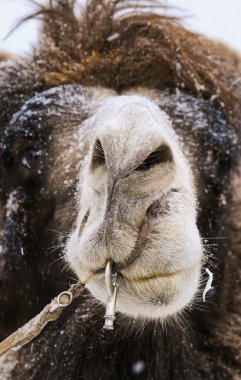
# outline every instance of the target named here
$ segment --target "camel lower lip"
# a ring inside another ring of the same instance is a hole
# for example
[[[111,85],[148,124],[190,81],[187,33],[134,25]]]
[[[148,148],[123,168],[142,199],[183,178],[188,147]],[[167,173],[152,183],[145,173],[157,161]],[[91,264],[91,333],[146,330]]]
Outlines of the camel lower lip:
[[[164,273],[156,274],[144,277],[139,277],[135,278],[127,277],[125,274],[124,276],[121,272],[121,276],[132,282],[146,282],[160,278],[165,278],[165,279],[176,276],[182,272],[182,270],[171,273]]]
[[[143,277],[132,277],[125,273],[119,272],[118,271],[118,276],[122,277],[127,280],[133,283],[140,283],[149,282],[153,280],[163,279],[164,280],[173,279],[191,271],[197,266],[198,262],[193,263],[190,267],[183,268],[172,272],[158,273],[152,275],[148,275]]]
[[[181,272],[175,272],[175,273],[159,274],[154,275],[146,277],[142,277],[131,279],[130,280],[130,281],[137,282],[142,282],[151,280],[159,278],[167,278],[172,277],[176,275]]]

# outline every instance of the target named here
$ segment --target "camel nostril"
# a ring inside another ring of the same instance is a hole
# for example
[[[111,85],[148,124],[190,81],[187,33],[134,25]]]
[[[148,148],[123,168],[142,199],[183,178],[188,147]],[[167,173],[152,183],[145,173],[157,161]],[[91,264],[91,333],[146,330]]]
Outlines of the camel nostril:
[[[149,155],[142,163],[142,164],[138,166],[135,170],[138,171],[144,171],[149,169],[157,165],[162,164],[169,163],[173,161],[173,156],[171,150],[168,145],[163,144],[160,146],[151,153]]]
[[[98,138],[95,142],[93,150],[93,154],[92,158],[91,167],[93,170],[97,169],[97,168],[106,164],[106,160],[104,150],[102,146],[101,142]]]
[[[88,220],[90,212],[89,208],[88,210],[84,216],[80,225],[79,230],[79,236],[81,236],[83,229],[85,225]]]

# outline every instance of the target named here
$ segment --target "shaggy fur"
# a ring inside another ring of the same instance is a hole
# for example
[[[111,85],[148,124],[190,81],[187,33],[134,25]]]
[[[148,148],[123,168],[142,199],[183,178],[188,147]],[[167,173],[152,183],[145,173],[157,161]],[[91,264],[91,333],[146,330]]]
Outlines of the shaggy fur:
[[[174,320],[162,325],[153,322],[145,325],[119,314],[114,332],[102,332],[104,308],[87,293],[36,339],[17,353],[15,367],[4,374],[4,379],[158,379],[168,380],[185,379],[239,379],[241,375],[241,298],[240,294],[241,270],[241,197],[240,193],[241,181],[240,166],[241,112],[240,57],[225,46],[185,30],[177,20],[134,8],[123,13],[124,2],[89,1],[80,18],[74,14],[74,1],[68,0],[51,1],[48,7],[39,9],[37,15],[42,18],[43,28],[39,43],[28,61],[2,62],[0,76],[0,125],[1,131],[0,154],[0,224],[1,228],[0,273],[0,329],[2,339],[39,311],[59,291],[66,288],[72,275],[61,263],[61,250],[66,236],[72,227],[76,214],[75,189],[78,166],[87,154],[91,131],[87,131],[86,139],[76,155],[76,147],[72,137],[76,127],[89,116],[89,110],[76,101],[75,94],[84,94],[83,86],[102,86],[119,92],[142,85],[141,94],[146,95],[143,87],[157,91],[158,103],[171,118],[175,130],[184,145],[188,147],[186,154],[194,170],[199,202],[198,226],[207,248],[207,259],[215,278],[214,288],[205,307],[198,301],[187,313],[185,320]],[[31,171],[21,163],[28,151],[41,152],[40,159],[33,160]],[[73,146],[72,154],[60,155],[68,149],[70,142]],[[70,162],[70,171],[63,170]]]

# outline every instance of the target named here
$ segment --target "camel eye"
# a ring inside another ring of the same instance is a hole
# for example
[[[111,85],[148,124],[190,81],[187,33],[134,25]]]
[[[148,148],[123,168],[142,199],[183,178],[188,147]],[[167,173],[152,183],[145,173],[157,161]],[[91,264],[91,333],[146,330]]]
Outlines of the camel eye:
[[[148,170],[149,169],[156,165],[173,161],[173,158],[172,153],[170,149],[167,145],[162,145],[159,147],[154,151],[144,160],[142,164],[135,169],[135,170],[140,171]]]
[[[95,142],[93,153],[92,162],[91,164],[92,168],[92,169],[96,169],[97,167],[105,165],[106,163],[104,151],[101,143],[99,139]]]
[[[41,155],[41,151],[39,151],[30,149],[27,151],[22,155],[21,162],[23,166],[28,168],[29,169],[34,169],[36,166],[39,159]]]

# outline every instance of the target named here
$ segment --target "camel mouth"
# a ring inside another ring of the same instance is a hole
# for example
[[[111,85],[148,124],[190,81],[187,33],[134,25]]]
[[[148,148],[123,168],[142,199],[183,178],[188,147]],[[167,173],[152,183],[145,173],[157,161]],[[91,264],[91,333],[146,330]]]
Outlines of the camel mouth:
[[[201,261],[199,259],[198,261],[192,264],[191,266],[187,267],[174,271],[168,271],[159,273],[155,273],[150,275],[143,276],[133,277],[127,272],[126,273],[126,269],[128,269],[128,265],[121,264],[117,263],[112,263],[113,274],[118,274],[118,278],[122,278],[122,279],[131,283],[142,283],[142,284],[150,282],[150,281],[159,279],[168,280],[168,279],[172,280],[176,278],[186,272],[190,271],[194,268],[198,266],[201,267],[202,265]],[[101,276],[105,274],[106,266],[98,269],[94,271],[94,275]]]
[[[118,277],[124,278],[123,279],[132,283],[147,283],[153,280],[161,279],[166,280],[170,279],[171,280],[186,272],[187,272],[198,266],[201,267],[202,265],[201,261],[199,259],[198,261],[193,263],[191,266],[182,268],[175,271],[168,271],[144,276],[132,277],[128,271],[129,267],[128,263],[116,263],[112,262],[112,265],[113,273],[118,273]],[[102,266],[102,267],[93,271],[93,274],[97,276],[101,276],[105,274],[106,266]]]
[[[191,264],[193,265],[178,269],[174,271],[168,271],[150,274],[150,275],[143,276],[133,277],[128,272],[120,270],[116,271],[116,268],[115,271],[118,272],[118,277],[122,277],[129,281],[133,283],[147,283],[153,280],[161,279],[166,280],[170,279],[171,280],[172,280],[183,274],[188,272],[197,267],[201,267],[202,265],[202,260],[198,260],[195,262]]]
[[[129,273],[118,271],[117,277],[118,297],[117,295],[116,311],[124,313],[135,318],[142,318],[150,320],[155,319],[164,319],[179,312],[192,302],[194,296],[199,287],[200,275],[200,261],[196,261],[193,265],[174,271],[167,271],[154,273],[149,275],[136,277]],[[106,292],[104,276],[101,275],[96,277],[95,281],[90,282],[87,287],[93,295],[103,303],[106,304]]]

